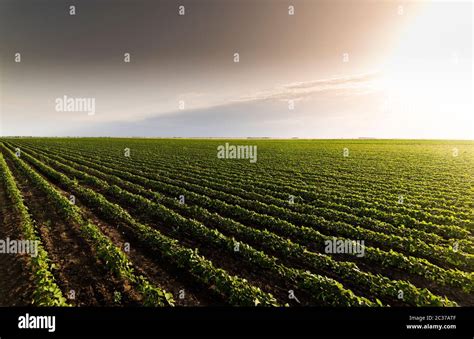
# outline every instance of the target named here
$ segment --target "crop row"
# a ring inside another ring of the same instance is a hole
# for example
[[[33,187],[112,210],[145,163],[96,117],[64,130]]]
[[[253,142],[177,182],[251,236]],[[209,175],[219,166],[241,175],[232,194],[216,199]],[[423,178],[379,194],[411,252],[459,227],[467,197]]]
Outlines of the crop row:
[[[166,197],[151,191],[142,186],[125,181],[116,176],[110,175],[78,165],[76,171],[63,164],[59,166],[69,174],[79,177],[98,188],[109,192],[128,206],[135,205],[138,210],[138,214],[146,215],[153,219],[166,220],[163,209],[156,201],[165,206],[179,212],[183,216],[201,221],[206,225],[210,225],[233,236],[258,245],[266,250],[277,253],[280,258],[286,258],[307,266],[313,269],[331,272],[347,283],[352,283],[362,287],[369,291],[371,295],[387,298],[398,298],[400,291],[404,294],[404,302],[417,306],[436,305],[453,305],[449,300],[437,297],[426,290],[421,290],[415,287],[408,282],[400,281],[394,281],[379,275],[363,272],[353,263],[345,262],[338,262],[326,255],[313,253],[303,246],[265,230],[261,231],[241,224],[231,219],[222,217],[203,208],[179,203],[176,199]],[[96,177],[101,177],[104,181]]]
[[[378,181],[374,187],[374,172],[370,180],[365,179],[359,175],[355,175],[355,181],[349,178],[349,173],[342,168],[338,172],[337,164],[333,163],[328,166],[319,165],[317,169],[317,178],[313,178],[315,171],[309,171],[305,175],[298,163],[290,163],[295,169],[289,169],[287,160],[283,165],[284,169],[283,171],[277,159],[272,159],[271,166],[260,165],[258,169],[251,167],[247,167],[245,172],[255,176],[259,176],[259,180],[270,180],[283,178],[286,183],[300,181],[296,187],[303,185],[306,186],[306,182],[316,182],[320,185],[332,185],[327,188],[334,192],[340,189],[346,189],[343,196],[353,193],[355,189],[360,192],[364,192],[364,200],[384,202],[386,198],[382,198],[376,193],[378,188],[385,194],[393,187],[393,183],[386,187],[377,187],[380,185],[387,185],[384,180]],[[453,190],[452,184],[445,193],[444,190],[441,195],[436,197],[436,202],[445,201],[444,208],[434,208],[432,217],[437,218],[437,215],[447,213],[450,215],[458,217],[464,213],[452,204],[453,199],[459,200],[460,196],[447,197]],[[167,154],[163,154],[157,149],[147,152],[139,149],[141,157],[148,159],[147,167],[153,168],[155,164],[172,165],[177,160],[184,160],[173,156],[166,158]],[[193,163],[196,168],[204,170],[208,167],[215,169],[214,173],[219,176],[221,172],[228,176],[229,166],[223,167],[219,161],[207,154],[204,160],[196,159],[193,154]],[[430,189],[429,196],[423,197],[419,204],[412,205],[411,201],[418,201],[414,196],[420,192],[425,192],[427,188],[419,187],[414,191],[410,192],[410,199],[403,204],[408,207],[413,206],[412,211],[416,213],[429,207],[427,197],[429,198],[441,191],[434,192]],[[71,148],[71,143],[61,143],[61,151],[68,148],[75,152],[84,150],[83,149]],[[104,147],[108,142],[101,141],[101,145],[104,151],[112,154],[117,153],[117,148],[109,150]],[[345,186],[341,186],[336,183],[342,178],[345,182]],[[241,173],[240,166],[236,166],[236,173]],[[471,214],[467,212],[466,217],[469,221]],[[180,163],[185,167],[193,165]],[[397,192],[397,195],[405,192],[403,191]],[[96,151],[94,146],[91,151]],[[439,180],[434,183],[439,185]],[[326,171],[326,167],[332,169]],[[338,174],[336,179],[335,172]],[[275,170],[278,174],[275,176]],[[81,144],[82,147],[86,145]]]
[[[141,242],[156,251],[163,258],[173,263],[179,268],[191,273],[199,283],[207,287],[211,286],[215,292],[224,296],[229,303],[233,305],[252,306],[256,305],[279,306],[273,296],[249,284],[241,278],[228,275],[224,270],[215,267],[211,262],[199,255],[196,251],[181,246],[177,241],[163,235],[159,231],[137,222],[124,210],[119,206],[108,201],[101,195],[88,188],[81,187],[77,182],[58,172],[28,155],[23,152],[22,157],[26,159],[44,175],[78,197],[81,201],[100,213],[103,217],[111,222],[129,224]]]
[[[305,227],[298,227],[283,221],[256,213],[248,211],[238,206],[232,206],[220,201],[206,198],[184,190],[176,191],[176,188],[162,183],[151,180],[119,170],[115,170],[96,164],[91,164],[86,162],[87,167],[83,167],[77,164],[74,165],[82,170],[74,174],[83,176],[82,171],[87,172],[95,171],[93,173],[100,176],[100,172],[90,169],[93,167],[107,173],[113,174],[123,179],[143,185],[148,188],[153,188],[168,193],[175,194],[184,193],[188,200],[196,200],[202,205],[217,211],[221,214],[226,215],[230,212],[251,224],[257,223],[277,233],[297,239],[301,242],[309,243],[316,242],[322,245],[325,240],[332,239],[323,235],[313,229]],[[387,252],[376,249],[370,247],[366,247],[366,259],[385,266],[405,269],[409,272],[424,276],[426,278],[438,282],[442,285],[450,285],[460,287],[469,290],[473,288],[473,282],[472,277],[460,271],[444,270],[426,262],[426,260],[411,257],[407,257],[393,251]],[[64,165],[60,164],[62,170],[68,170]],[[127,188],[129,189],[134,187],[127,183]],[[77,163],[83,161],[76,159]],[[140,192],[145,194],[144,189]],[[150,190],[148,194],[153,194]],[[68,161],[63,159],[62,162]]]
[[[322,229],[326,232],[332,235],[342,235],[356,239],[363,239],[369,242],[383,247],[390,246],[397,250],[430,259],[430,260],[438,258],[451,264],[456,267],[464,269],[466,268],[471,270],[474,265],[474,256],[454,251],[451,249],[435,245],[429,245],[418,239],[408,238],[392,235],[383,234],[365,229],[359,226],[355,226],[342,222],[331,222],[321,217],[313,215],[308,215],[290,211],[286,208],[281,207],[257,201],[251,201],[220,191],[206,187],[176,179],[170,179],[169,176],[181,176],[178,174],[169,174],[166,176],[155,173],[146,173],[144,176],[174,185],[190,191],[205,195],[212,198],[222,200],[232,204],[239,205],[261,213],[270,215],[296,223],[309,226],[316,229]]]
[[[326,187],[332,191],[344,190],[344,195],[351,193],[355,190],[364,194],[364,200],[378,201],[380,198],[382,203],[385,201],[386,192],[392,189],[394,183],[388,184],[383,181],[376,181],[377,174],[364,173],[370,176],[370,180],[365,179],[359,175],[355,175],[351,180],[350,174],[342,168],[338,171],[337,163],[332,163],[328,166],[320,165],[317,169],[317,177],[315,177],[315,171],[308,172],[308,176],[301,172],[297,163],[289,163],[297,169],[288,170],[288,163],[283,164],[285,169],[284,174],[277,170],[280,167],[277,160],[272,159],[271,166],[259,165],[258,169],[251,167],[246,167],[245,173],[262,176],[266,176],[267,180],[282,178],[287,182],[292,182],[299,181],[299,185],[306,185],[306,182],[314,182],[321,186],[330,185]],[[436,202],[445,201],[444,208],[434,208],[431,218],[438,218],[443,216],[437,216],[440,212],[457,217],[464,215],[466,220],[470,220],[470,213],[466,214],[459,210],[453,211],[452,204],[453,199],[463,198],[457,195],[450,196],[453,190],[452,186],[445,192],[434,192],[424,187],[419,187],[414,190],[406,191],[402,189],[395,194],[403,194],[411,197],[405,203],[406,206],[410,206],[412,201],[418,201],[415,197],[420,192],[422,193],[420,204],[412,205],[412,212],[416,213],[427,208],[430,202],[425,198],[432,198],[436,194]],[[214,159],[209,159],[209,153],[205,160],[193,159],[194,166],[199,169],[208,167],[216,169],[215,174],[225,173],[228,174],[228,166],[220,166],[219,162]],[[152,168],[155,164],[160,163],[164,165],[172,165],[176,159],[171,158],[161,159],[152,152],[147,152],[140,150],[140,159],[148,159],[148,167]],[[234,172],[238,173],[243,173],[237,165]],[[345,184],[344,186],[337,185],[340,180],[344,180]],[[384,197],[382,198],[375,192],[384,192]],[[419,218],[419,214],[414,216]]]
[[[39,236],[38,236],[33,222],[24,203],[21,193],[16,185],[15,180],[3,157],[2,153],[0,153],[0,169],[2,182],[6,190],[7,195],[13,204],[13,207],[20,218],[21,222],[23,236],[27,240],[36,242],[37,250],[36,256],[30,256],[28,262],[31,268],[33,274],[35,287],[33,294],[33,304],[39,306],[68,306],[67,302],[57,284],[54,276],[52,272],[51,262]]]
[[[436,234],[423,232],[416,229],[408,228],[402,226],[396,227],[384,222],[366,217],[362,217],[332,208],[318,207],[298,201],[298,197],[293,197],[297,199],[296,204],[288,201],[289,195],[285,196],[285,199],[274,197],[279,195],[275,186],[273,191],[260,189],[253,187],[245,186],[241,186],[240,183],[214,178],[211,181],[202,175],[197,175],[193,178],[189,177],[189,173],[185,176],[181,176],[174,173],[170,173],[170,177],[181,179],[193,184],[211,188],[223,192],[238,196],[244,199],[258,201],[289,209],[298,213],[312,215],[318,215],[326,219],[348,223],[355,226],[358,225],[382,233],[397,235],[401,237],[416,238],[426,243],[441,244],[445,244],[444,239]]]
[[[406,200],[410,201],[411,197],[405,196],[404,204],[398,204],[398,196],[394,196],[391,204],[387,199],[387,194],[382,198],[375,194],[369,197],[351,191],[347,192],[337,192],[341,189],[340,178],[324,183],[318,178],[317,185],[319,192],[313,190],[301,189],[309,186],[305,183],[298,185],[291,184],[292,179],[272,176],[266,178],[259,172],[253,173],[249,181],[249,173],[245,173],[222,170],[213,170],[207,173],[205,169],[196,165],[192,168],[179,166],[188,177],[190,172],[200,176],[210,176],[227,180],[232,179],[232,182],[240,182],[245,185],[245,189],[254,190],[255,187],[270,187],[273,192],[285,192],[283,199],[287,199],[290,193],[296,198],[300,195],[299,191],[303,192],[309,203],[318,206],[337,207],[343,204],[349,209],[357,208],[362,209],[365,215],[390,222],[396,225],[412,224],[415,229],[419,224],[431,226],[440,226],[441,230],[451,233],[452,229],[463,235],[469,234],[465,229],[459,228],[456,224],[466,227],[472,226],[472,214],[462,213],[454,213],[446,209],[440,210],[443,214],[430,214],[418,206],[410,206]],[[160,168],[165,171],[171,171],[164,165],[154,164],[146,164],[145,168]],[[373,183],[370,188],[373,192],[376,188]],[[453,206],[452,200],[448,206]],[[367,213],[367,210],[375,213]],[[454,230],[452,226],[458,227]]]
[[[268,256],[262,252],[258,251],[246,244],[227,237],[216,230],[209,229],[197,221],[187,219],[167,208],[161,205],[153,204],[153,216],[158,217],[164,223],[171,226],[180,232],[191,235],[194,239],[198,239],[204,243],[209,245],[213,245],[227,252],[231,255],[236,255],[247,261],[252,265],[256,265],[287,281],[292,282],[299,288],[310,292],[311,297],[316,301],[324,304],[344,306],[365,305],[373,305],[369,300],[354,295],[351,291],[346,289],[339,283],[330,278],[314,274],[301,270],[290,268],[278,263],[275,258]],[[82,177],[88,179],[88,183],[94,183],[101,186],[99,188],[113,194],[115,198],[121,200],[123,204],[129,206],[142,202],[140,206],[143,209],[143,197],[128,192],[121,189],[117,186],[110,186],[106,183],[87,175],[82,172],[77,171],[73,173],[77,178]],[[430,294],[431,300],[436,300],[440,303],[444,302],[444,299],[438,299]],[[28,155],[24,155],[34,163],[36,160]],[[51,176],[55,171],[49,167],[48,171]],[[47,166],[39,162],[46,171]],[[147,211],[151,213],[150,206]],[[235,251],[237,245],[239,250]],[[62,175],[56,172],[56,175]]]
[[[424,221],[425,219],[429,219],[430,215],[422,211],[416,211],[406,207],[396,204],[385,206],[386,202],[381,203],[376,201],[368,202],[360,197],[342,195],[332,190],[330,195],[323,193],[319,193],[292,186],[287,182],[279,182],[282,180],[272,176],[270,183],[267,183],[256,174],[249,182],[248,175],[227,173],[224,170],[220,171],[213,171],[212,177],[217,179],[220,175],[224,175],[228,178],[232,175],[236,176],[235,180],[247,181],[243,188],[248,191],[253,191],[257,187],[262,187],[270,190],[273,194],[278,195],[283,199],[288,199],[289,194],[293,195],[296,201],[301,201],[303,197],[310,205],[332,209],[347,213],[353,213],[360,217],[369,217],[389,223],[396,226],[408,227],[416,231],[420,230],[431,233],[432,232],[446,237],[459,238],[464,238],[469,235],[468,231],[456,226],[451,226],[439,225]],[[206,172],[205,168],[201,167],[194,169],[180,164],[179,169],[187,174],[181,174],[182,178],[187,178],[190,172],[198,176],[202,176]],[[160,168],[160,165],[152,161],[145,161],[137,159],[133,159],[133,165],[145,168],[149,168],[151,172],[155,168]],[[97,158],[107,158],[112,162],[118,163],[120,160],[102,153]],[[170,173],[176,172],[162,164],[161,172]],[[456,220],[451,217],[444,220],[452,225]],[[332,202],[335,198],[342,199],[342,204],[337,202]],[[402,209],[403,214],[393,211]],[[282,195],[281,191],[285,191],[284,197]],[[66,152],[61,149],[61,153]],[[410,215],[416,215],[416,218]],[[73,152],[77,155],[77,151]]]
[[[99,228],[82,217],[79,208],[73,204],[23,161],[3,146],[10,158],[21,171],[28,177],[30,181],[40,189],[55,203],[56,207],[63,217],[73,223],[78,224],[83,235],[96,250],[98,256],[112,272],[121,278],[129,281],[143,297],[145,306],[160,306],[173,305],[174,301],[172,295],[150,284],[148,280],[142,276],[137,276],[134,272],[132,265],[125,254],[117,247],[101,232]]]
[[[462,252],[432,244],[427,244],[417,238],[407,238],[394,235],[384,234],[357,226],[353,226],[344,222],[330,221],[318,216],[290,211],[286,208],[281,207],[259,201],[251,201],[207,187],[191,183],[169,178],[170,174],[166,177],[156,174],[150,174],[146,173],[146,178],[160,178],[161,181],[201,194],[233,204],[242,206],[258,212],[285,219],[292,222],[304,225],[308,225],[316,229],[321,228],[332,235],[343,235],[347,237],[358,239],[363,239],[379,246],[390,246],[397,250],[426,258],[443,260],[459,268],[472,270],[474,266],[474,256],[470,254],[464,254]],[[174,176],[180,176],[178,173]]]

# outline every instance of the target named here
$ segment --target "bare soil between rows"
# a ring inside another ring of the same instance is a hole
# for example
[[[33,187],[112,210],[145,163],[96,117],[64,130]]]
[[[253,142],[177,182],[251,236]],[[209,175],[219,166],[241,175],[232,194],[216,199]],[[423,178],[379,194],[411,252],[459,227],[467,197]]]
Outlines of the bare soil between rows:
[[[79,226],[66,221],[45,194],[33,184],[7,159],[8,164],[16,179],[26,205],[35,223],[44,246],[50,258],[57,268],[53,273],[61,290],[70,303],[76,306],[105,306],[128,305],[138,305],[138,298],[129,292],[130,288],[125,282],[113,276],[97,258],[95,251],[80,234]],[[115,292],[120,293],[121,298],[117,299]]]

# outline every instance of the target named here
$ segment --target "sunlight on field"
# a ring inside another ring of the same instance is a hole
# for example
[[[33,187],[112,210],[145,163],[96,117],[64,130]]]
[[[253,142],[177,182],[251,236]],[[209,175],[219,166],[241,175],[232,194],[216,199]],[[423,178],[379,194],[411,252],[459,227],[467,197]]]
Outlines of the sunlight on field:
[[[13,138],[0,140],[2,184],[8,194],[0,196],[4,207],[8,198],[17,208],[6,213],[26,238],[40,241],[38,259],[32,267],[34,272],[43,266],[33,298],[38,305],[88,305],[139,304],[159,306],[168,305],[287,305],[377,306],[474,305],[474,281],[473,194],[474,143],[467,141],[354,140],[330,140],[108,139]],[[62,287],[66,283],[74,287],[75,299]],[[100,301],[88,287],[101,289],[103,296]],[[98,261],[106,262],[107,271],[96,270]],[[130,286],[124,291],[122,280],[127,279]],[[57,268],[48,271],[49,259]],[[135,271],[147,272],[146,276],[138,276]]]

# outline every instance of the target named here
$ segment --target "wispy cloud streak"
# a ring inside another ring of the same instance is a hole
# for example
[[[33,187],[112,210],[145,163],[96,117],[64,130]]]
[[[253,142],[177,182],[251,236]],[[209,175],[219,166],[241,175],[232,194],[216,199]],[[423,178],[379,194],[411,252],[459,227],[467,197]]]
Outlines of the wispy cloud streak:
[[[233,101],[238,102],[261,101],[276,100],[301,100],[312,95],[312,94],[320,92],[333,91],[343,92],[348,95],[355,95],[363,93],[369,93],[376,90],[376,86],[378,71],[370,73],[325,79],[301,82],[297,82],[276,86],[275,88],[258,92],[252,95],[245,96]]]

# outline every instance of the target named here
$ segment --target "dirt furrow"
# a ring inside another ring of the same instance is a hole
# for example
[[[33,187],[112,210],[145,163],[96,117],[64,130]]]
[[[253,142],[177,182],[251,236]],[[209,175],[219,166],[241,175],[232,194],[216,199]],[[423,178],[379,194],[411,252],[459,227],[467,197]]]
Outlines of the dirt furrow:
[[[31,275],[29,270],[27,254],[0,253],[0,307],[11,306],[26,306],[32,304],[32,296],[34,288]],[[0,240],[6,241],[7,239],[18,240],[22,239],[21,226],[21,221],[13,208],[2,183],[0,181]]]
[[[138,305],[138,296],[131,292],[128,286],[113,276],[97,258],[93,248],[80,236],[79,226],[66,222],[54,205],[50,202],[45,194],[27,180],[15,167],[12,162],[7,159],[8,164],[12,170],[27,207],[36,223],[39,230],[39,234],[52,261],[58,267],[53,272],[58,280],[58,284],[70,303],[77,306],[93,306]]]

